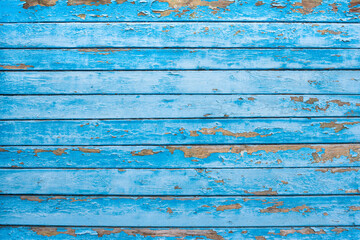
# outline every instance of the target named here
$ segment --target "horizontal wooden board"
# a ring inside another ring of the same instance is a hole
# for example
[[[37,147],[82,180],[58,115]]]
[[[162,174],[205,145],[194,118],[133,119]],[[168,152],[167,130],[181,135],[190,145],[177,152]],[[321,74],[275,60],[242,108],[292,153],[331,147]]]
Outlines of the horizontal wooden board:
[[[295,23],[291,24],[283,23],[201,23],[85,23],[65,23],[31,24],[6,24],[0,25],[0,31],[5,37],[0,39],[0,45],[4,48],[54,48],[93,47],[206,47],[248,47],[281,48],[285,47],[300,48],[308,47],[331,48],[360,48],[360,27],[356,24],[334,24]]]
[[[360,95],[351,96],[297,95],[154,95],[130,95],[94,96],[88,95],[86,96],[0,96],[0,104],[2,107],[0,111],[1,119],[102,119],[110,118],[114,119],[135,118],[207,118],[236,117],[312,117],[325,116],[329,117],[360,116]]]
[[[280,94],[284,93],[297,94],[359,94],[360,84],[360,71],[174,71],[170,72],[164,71],[116,71],[94,72],[72,71],[53,72],[49,71],[39,72],[5,71],[0,73],[0,94],[214,94]]]
[[[213,144],[280,143],[288,144],[295,143],[347,143],[360,142],[360,118],[342,119],[333,119],[329,118],[317,119],[299,118],[295,119],[221,119],[217,120],[207,119],[197,120],[193,119],[183,120],[101,120],[37,121],[0,121],[0,145],[107,145],[162,144]]]
[[[183,196],[245,195],[296,195],[343,194],[351,194],[360,193],[360,188],[358,184],[360,177],[360,168],[324,168],[258,169],[209,169],[65,169],[0,169],[1,180],[0,185],[1,194],[39,194],[70,195],[76,194],[81,195],[149,195],[162,196],[166,195]]]
[[[0,67],[4,70],[170,70],[229,69],[331,69],[359,69],[360,63],[360,49],[123,49],[104,49],[92,48],[90,49],[4,49],[0,50]]]
[[[260,168],[283,167],[360,167],[360,144],[305,145],[214,145],[170,146],[116,146],[76,147],[57,146],[47,147],[42,146],[26,147],[0,147],[0,167],[33,168],[200,168]]]
[[[286,227],[278,228],[274,227],[270,228],[139,228],[87,227],[29,227],[5,226],[0,228],[0,236],[2,239],[17,240],[26,240],[31,239],[35,240],[52,239],[123,239],[170,240],[182,239],[191,240],[201,239],[212,240],[239,239],[276,240],[295,238],[298,239],[327,240],[340,239],[357,239],[360,233],[360,229],[356,227]]]
[[[40,1],[26,0],[20,1],[14,0],[0,1],[0,22],[35,22],[58,21],[206,21],[208,20],[215,21],[321,21],[338,22],[342,21],[359,22],[359,10],[358,3],[354,0],[329,0],[304,2],[300,0],[280,1],[274,2],[270,0],[266,0],[260,1],[256,0],[244,1],[237,0],[233,1],[226,0],[206,1],[196,1],[144,0],[136,0],[132,1],[120,0],[76,0]]]
[[[288,226],[327,226],[360,225],[360,196],[341,196],[269,197],[185,197],[178,198],[172,197],[155,197],[151,198],[145,197],[105,197],[47,196],[27,196],[0,196],[0,205],[2,210],[0,214],[0,221],[5,225],[34,225],[67,226],[102,226],[163,227],[222,227],[275,226],[279,227]]]

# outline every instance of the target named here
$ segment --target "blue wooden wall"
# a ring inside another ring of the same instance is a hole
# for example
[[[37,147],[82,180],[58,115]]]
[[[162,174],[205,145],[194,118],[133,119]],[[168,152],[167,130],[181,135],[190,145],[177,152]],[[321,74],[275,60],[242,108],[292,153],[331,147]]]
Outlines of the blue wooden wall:
[[[205,239],[210,240],[247,239],[263,240],[296,239],[360,239],[360,2],[355,0],[57,0],[0,0],[0,239],[22,240],[69,239],[145,239],[150,240]]]

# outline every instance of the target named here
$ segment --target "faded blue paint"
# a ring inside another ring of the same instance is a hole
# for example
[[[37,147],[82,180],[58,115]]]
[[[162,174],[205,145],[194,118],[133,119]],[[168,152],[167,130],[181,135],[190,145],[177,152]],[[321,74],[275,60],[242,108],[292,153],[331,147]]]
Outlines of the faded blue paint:
[[[88,71],[67,71],[57,72],[49,71],[43,72],[5,71],[7,72],[0,72],[0,94],[25,94],[29,95],[34,94],[285,94],[359,94],[360,84],[360,71],[174,71],[170,72],[166,71],[108,71],[104,72]]]
[[[300,239],[307,240],[319,240],[348,239],[355,239],[359,236],[360,232],[359,228],[355,227],[300,227],[290,228],[286,227],[278,228],[208,228],[153,228],[113,228],[109,227],[105,228],[63,227],[0,227],[0,236],[2,239],[17,240],[26,240],[31,239],[35,240],[56,239],[96,239],[137,239],[152,240],[156,239],[171,240],[176,240],[180,239],[189,240],[205,239],[209,240],[242,239],[253,239],[263,237],[267,240]]]
[[[275,226],[279,227],[290,226],[347,226],[360,224],[360,211],[356,210],[360,205],[360,196],[338,196],[260,197],[177,197],[116,197],[88,196],[84,197],[74,196],[2,196],[0,200],[1,211],[0,220],[5,225],[39,225],[62,226],[111,226],[115,224],[119,226],[176,227],[226,227]]]
[[[1,119],[100,119],[117,118],[121,119],[128,118],[209,118],[234,117],[314,117],[318,116],[327,117],[360,116],[360,99],[358,95],[351,96],[345,95],[328,96],[316,95],[238,95],[227,96],[221,95],[210,96],[208,95],[181,95],[177,96],[171,95],[128,95],[124,96],[0,96],[0,103],[3,107],[0,111]]]
[[[0,122],[0,145],[101,145],[170,144],[263,144],[280,143],[284,144],[297,143],[347,143],[360,142],[360,118],[338,119],[323,118],[319,119],[298,118],[290,119],[256,119],[222,119],[214,120],[210,119],[170,120],[88,120],[76,121],[72,120],[62,121],[58,120],[40,121],[6,121]]]
[[[51,23],[49,24],[5,24],[0,26],[0,31],[5,37],[0,39],[0,43],[3,47],[12,48],[52,48],[85,47],[179,47],[247,47],[280,48],[284,47],[291,48],[317,47],[322,48],[360,48],[360,27],[356,24],[331,24],[295,23],[291,24],[285,23],[189,23],[71,23]]]
[[[360,49],[145,49],[92,49],[0,49],[0,67],[4,70],[98,70],[183,70],[218,69],[222,70],[226,69],[230,70],[251,69],[301,69],[357,69],[360,64]]]
[[[359,165],[360,161],[360,31],[360,3],[355,0],[262,0],[239,1],[221,0],[66,0],[0,0],[0,154],[0,239],[7,239],[189,239],[209,239],[216,240],[239,239],[359,239],[360,213]]]
[[[37,5],[38,1],[30,1],[36,6],[30,6],[19,0],[0,0],[0,22],[35,22],[58,21],[142,21],[256,21],[300,21],[307,22],[311,21],[328,22],[359,22],[359,12],[357,9],[358,5],[355,0],[352,4],[350,0],[330,0],[316,1],[312,4],[307,5],[303,5],[301,0],[280,1],[274,2],[270,0],[264,0],[260,1],[256,0],[242,1],[238,0],[232,1],[227,0],[221,1],[215,1],[214,5],[207,4],[205,0],[204,5],[200,6],[200,3],[189,1],[170,1],[137,0],[131,1],[112,0],[106,1],[81,1],[69,0],[47,1],[43,1],[43,6]],[[80,3],[87,2],[88,6]]]
[[[322,168],[304,169],[300,168],[292,169],[214,169],[208,168],[206,169],[121,169],[101,169],[93,170],[87,169],[83,170],[79,169],[42,169],[38,170],[34,169],[27,170],[23,169],[0,170],[1,181],[0,186],[1,194],[40,194],[69,195],[75,193],[81,195],[160,195],[188,196],[193,195],[197,196],[232,195],[308,195],[331,194],[355,194],[360,192],[358,184],[360,177],[360,168]]]
[[[50,147],[44,146],[22,147],[0,147],[0,167],[7,168],[13,167],[14,168],[149,168],[153,169],[162,168],[194,168],[198,169],[207,168],[263,168],[288,167],[360,167],[360,144],[329,144],[317,145],[314,144],[310,145],[224,145],[218,146],[214,145],[150,146],[90,146],[86,147],[64,146]]]

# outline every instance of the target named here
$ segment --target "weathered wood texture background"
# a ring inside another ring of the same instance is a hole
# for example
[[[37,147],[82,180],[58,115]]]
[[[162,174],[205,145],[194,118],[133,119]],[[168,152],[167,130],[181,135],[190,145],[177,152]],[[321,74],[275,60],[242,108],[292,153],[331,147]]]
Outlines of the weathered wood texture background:
[[[217,240],[240,239],[272,240],[277,239],[360,239],[360,2],[356,0],[63,0],[0,0],[0,101],[1,105],[0,138],[0,238],[14,240],[79,239],[206,239]]]

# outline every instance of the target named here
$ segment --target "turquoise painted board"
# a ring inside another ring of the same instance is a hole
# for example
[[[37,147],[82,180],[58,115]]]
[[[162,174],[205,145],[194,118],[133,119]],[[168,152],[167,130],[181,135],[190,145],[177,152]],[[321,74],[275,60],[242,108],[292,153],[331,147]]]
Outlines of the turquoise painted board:
[[[86,195],[160,195],[188,196],[193,195],[197,196],[230,195],[308,195],[331,194],[350,194],[359,193],[360,168],[315,168],[309,169],[305,168],[277,169],[214,169],[209,168],[205,169],[104,169],[65,169],[43,169],[39,170],[33,169],[21,169],[0,170],[2,180],[0,184],[1,194],[46,194],[69,195],[73,194]]]
[[[360,117],[360,101],[359,96],[348,96],[338,95],[334,96],[310,95],[229,95],[198,95],[194,96],[172,95],[128,95],[126,96],[11,96],[0,97],[0,103],[3,107],[0,111],[1,115],[1,119],[73,119],[142,118],[208,118],[231,117],[313,117],[319,116],[328,117],[347,116]]]
[[[291,228],[287,227],[275,228],[277,227],[269,228],[179,228],[138,228],[90,227],[87,228],[83,227],[0,227],[0,235],[3,239],[18,240],[25,240],[32,239],[36,240],[53,239],[100,239],[143,239],[147,240],[160,239],[170,240],[185,239],[207,239],[214,240],[237,239],[279,240],[288,239],[326,240],[341,239],[355,239],[360,235],[360,230],[356,227],[295,227]]]
[[[181,23],[71,23],[29,24],[4,24],[0,26],[0,31],[5,37],[0,40],[1,46],[9,48],[56,48],[91,47],[185,47],[214,47],[229,48],[233,47],[268,48],[302,48],[306,47],[315,48],[360,48],[360,29],[357,24],[291,23],[212,23]]]
[[[152,94],[272,94],[323,94],[327,95],[338,94],[359,94],[360,84],[360,71],[354,71],[235,71],[225,71],[109,71],[63,71],[59,72],[49,71],[34,72],[26,71],[0,71],[0,94],[24,94],[28,95],[41,94]]]
[[[83,48],[81,49],[0,49],[0,69],[7,70],[123,70],[214,70],[267,69],[350,69],[357,69],[360,64],[360,49],[197,49],[169,49],[165,48],[159,49],[130,49],[126,48],[116,49],[105,49]]]
[[[360,239],[360,17],[360,3],[355,0],[253,0],[247,1],[229,0],[0,0],[0,239],[58,239],[152,239],[156,240],[199,239],[215,240],[248,239],[262,240],[295,239]]]
[[[105,226],[142,227],[235,227],[276,226],[280,227],[293,226],[358,226],[360,221],[360,196],[331,196],[263,197],[259,196],[255,197],[144,197],[88,196],[25,196],[4,196],[0,198],[0,205],[3,210],[0,215],[0,220],[3,224],[10,225],[89,226],[98,227]]]
[[[171,169],[181,169],[194,168],[198,169],[211,168],[218,168],[222,169],[231,168],[280,168],[287,167],[292,168],[299,167],[314,168],[325,167],[360,167],[360,144],[313,144],[309,145],[301,144],[288,145],[180,145],[146,146],[89,146],[85,147],[77,146],[35,146],[27,147],[17,146],[11,147],[3,146],[0,150],[0,167],[5,168],[115,168],[120,169],[124,168]]]
[[[59,120],[35,121],[0,121],[0,145],[117,145],[129,145],[196,144],[269,144],[310,143],[360,143],[360,118],[336,119],[323,118],[317,119],[300,118],[276,119],[252,118],[254,119],[196,119],[176,120],[172,119],[152,120],[69,120],[65,121]]]
[[[75,21],[82,22],[89,21],[93,22],[112,21],[225,21],[265,21],[274,22],[278,21],[323,22],[359,22],[359,3],[355,0],[335,0],[312,1],[290,0],[288,1],[254,0],[245,1],[235,0],[196,1],[148,0],[41,0],[0,0],[0,22],[71,22]]]

